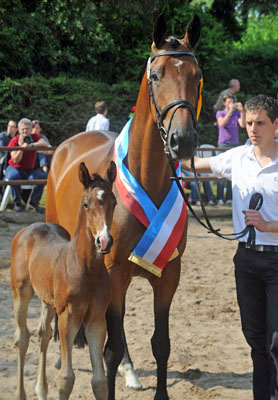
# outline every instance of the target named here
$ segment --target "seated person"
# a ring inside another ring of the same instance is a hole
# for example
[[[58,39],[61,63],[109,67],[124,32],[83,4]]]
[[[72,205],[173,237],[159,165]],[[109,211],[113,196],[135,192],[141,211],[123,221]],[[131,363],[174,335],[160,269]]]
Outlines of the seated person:
[[[9,143],[12,138],[16,135],[17,129],[17,121],[10,119],[7,126],[7,131],[1,132],[0,135],[0,146],[8,146]],[[9,158],[10,158],[10,155],[8,151],[0,151],[0,180],[3,180],[6,167],[7,167]],[[2,196],[3,187],[0,187],[0,198],[1,200]]]
[[[47,178],[52,158],[53,152],[47,151],[40,151],[37,153],[36,164],[36,168],[40,168],[43,172],[45,172]],[[42,130],[41,125],[39,120],[36,120],[32,121],[32,135],[36,134],[40,136],[47,142],[50,147],[51,145],[47,137],[41,132]]]
[[[45,173],[39,170],[34,169],[37,151],[12,150],[10,154],[10,159],[8,162],[8,167],[6,168],[5,175],[6,179],[11,180],[18,180],[25,179],[29,180],[36,179],[45,179]],[[26,118],[19,120],[18,127],[19,134],[12,138],[9,143],[9,147],[14,147],[19,146],[23,147],[32,146],[34,147],[39,146],[48,146],[48,143],[38,135],[31,135],[32,124],[30,120]],[[36,211],[42,213],[43,209],[38,206],[44,189],[44,185],[35,185],[30,204],[34,207]],[[14,203],[15,203],[14,210],[20,213],[21,209],[21,190],[20,186],[11,186]]]
[[[215,205],[214,195],[213,194],[210,182],[208,181],[204,181],[203,183],[202,181],[205,196],[205,200],[207,205]],[[197,189],[197,183],[194,181],[190,182],[189,181],[188,187],[191,191],[191,204],[194,205],[201,205]],[[182,170],[182,176],[184,177],[188,176],[193,177],[194,175],[191,171]],[[203,175],[204,176],[208,174],[197,174],[199,175]]]

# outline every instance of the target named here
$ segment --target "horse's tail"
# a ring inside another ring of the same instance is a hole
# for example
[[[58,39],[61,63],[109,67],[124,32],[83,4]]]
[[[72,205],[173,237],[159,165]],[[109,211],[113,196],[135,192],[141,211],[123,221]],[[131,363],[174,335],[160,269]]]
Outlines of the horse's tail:
[[[55,314],[55,319],[54,332],[53,337],[55,342],[57,342],[59,339],[58,322],[58,316],[59,315]]]
[[[74,341],[74,345],[79,348],[84,348],[87,344],[87,340],[85,334],[84,327],[82,324],[76,336]],[[55,314],[55,318],[54,333],[53,338],[54,336],[54,341],[58,341],[59,339],[58,322],[58,318],[57,314]]]
[[[79,348],[84,348],[87,344],[87,340],[85,334],[84,327],[82,324],[74,340],[74,345],[75,345]]]

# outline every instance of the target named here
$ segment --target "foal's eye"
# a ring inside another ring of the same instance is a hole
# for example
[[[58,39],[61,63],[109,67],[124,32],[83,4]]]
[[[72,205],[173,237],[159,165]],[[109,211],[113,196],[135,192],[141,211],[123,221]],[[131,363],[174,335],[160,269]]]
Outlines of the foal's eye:
[[[85,209],[88,209],[88,203],[84,202],[83,201],[83,205]]]
[[[151,79],[154,81],[158,81],[159,79],[158,74],[154,71],[152,71],[151,74]]]

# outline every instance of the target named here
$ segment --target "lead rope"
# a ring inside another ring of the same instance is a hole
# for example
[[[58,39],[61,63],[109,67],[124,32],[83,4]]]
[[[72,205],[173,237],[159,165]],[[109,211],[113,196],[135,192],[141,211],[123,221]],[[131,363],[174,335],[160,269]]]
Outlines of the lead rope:
[[[180,183],[181,177],[177,177],[176,173],[176,169],[172,158],[169,152],[166,152],[173,176],[169,179],[175,181],[184,200],[191,213],[194,217],[202,226],[208,230],[208,233],[212,233],[219,237],[223,239],[230,240],[237,240],[242,237],[248,234],[247,246],[249,247],[255,244],[256,237],[256,233],[253,225],[249,225],[245,227],[242,231],[238,233],[224,234],[220,233],[220,229],[214,229],[208,217],[201,197],[198,179],[197,176],[194,164],[194,158],[191,159],[191,166],[194,173],[198,193],[201,205],[202,212],[205,219],[206,223],[202,222],[193,209],[188,200]],[[261,194],[256,192],[251,197],[249,204],[249,209],[259,210],[263,203],[263,197]]]

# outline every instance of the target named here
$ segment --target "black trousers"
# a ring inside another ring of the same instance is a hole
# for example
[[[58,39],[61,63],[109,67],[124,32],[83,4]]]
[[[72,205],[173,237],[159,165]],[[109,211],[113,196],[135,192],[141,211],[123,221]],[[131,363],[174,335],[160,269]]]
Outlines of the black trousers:
[[[278,399],[276,361],[278,358],[278,335],[274,332],[278,332],[278,253],[270,252],[258,252],[245,248],[239,247],[234,257],[237,297],[240,310],[242,329],[245,337],[251,348],[251,355],[253,363],[253,388],[254,400],[267,400]]]

